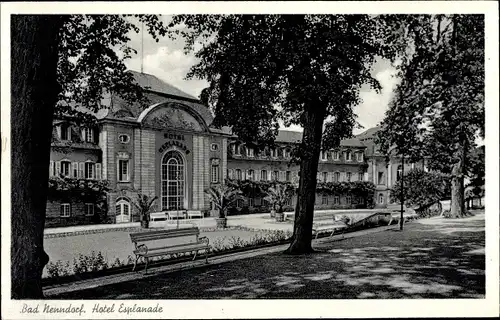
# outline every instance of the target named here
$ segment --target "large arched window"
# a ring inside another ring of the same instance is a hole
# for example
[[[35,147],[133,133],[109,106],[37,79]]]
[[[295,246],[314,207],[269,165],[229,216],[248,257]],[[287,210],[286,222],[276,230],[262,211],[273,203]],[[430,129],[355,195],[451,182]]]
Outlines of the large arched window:
[[[127,199],[123,198],[120,198],[116,203],[116,208],[115,206],[116,212],[116,223],[123,223],[130,222],[130,213],[131,215],[130,208],[130,203]]]
[[[162,191],[161,196],[162,210],[176,210],[183,209],[184,203],[184,191],[185,181],[184,166],[185,168],[184,160],[180,153],[176,151],[169,151],[164,156],[162,162],[162,176],[161,174]]]

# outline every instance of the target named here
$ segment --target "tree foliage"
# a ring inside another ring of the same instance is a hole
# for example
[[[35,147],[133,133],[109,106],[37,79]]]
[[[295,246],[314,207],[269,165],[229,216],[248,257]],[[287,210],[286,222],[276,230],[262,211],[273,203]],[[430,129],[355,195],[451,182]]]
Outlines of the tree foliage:
[[[103,102],[110,93],[116,94],[130,103],[141,103],[145,106],[148,101],[142,89],[135,81],[131,73],[127,73],[125,62],[138,52],[130,45],[130,32],[140,33],[139,25],[143,24],[149,34],[158,42],[160,38],[167,34],[167,29],[158,15],[72,15],[66,17],[64,25],[60,30],[59,56],[58,67],[58,81],[60,86],[59,101],[56,110],[55,116],[71,116],[80,121],[89,122],[95,121],[94,113],[103,107]]]
[[[437,172],[429,172],[419,169],[413,169],[406,174],[403,185],[405,203],[409,206],[417,209],[426,207],[435,203],[449,196],[450,190],[450,176]],[[401,199],[401,192],[402,183],[399,179],[391,190],[390,196],[392,201],[397,202]]]
[[[209,197],[210,201],[215,205],[218,210],[219,214],[219,218],[225,218],[227,213],[227,209],[238,199],[242,192],[238,189],[233,186],[225,184],[219,184],[209,188],[204,191]]]
[[[351,108],[360,102],[359,89],[365,83],[377,90],[381,89],[380,83],[371,75],[370,68],[377,56],[390,56],[391,48],[380,40],[384,37],[381,18],[365,15],[211,15],[175,15],[169,27],[185,24],[186,28],[175,32],[186,40],[186,52],[194,52],[199,61],[190,71],[187,77],[204,79],[209,82],[209,87],[202,91],[201,97],[215,110],[215,125],[229,125],[242,141],[268,143],[273,141],[278,129],[278,120],[287,124],[305,125],[303,116],[304,108],[320,108],[320,104],[326,105],[325,119],[331,119],[325,125],[325,148],[339,143],[342,138],[350,136],[357,119]]]
[[[401,62],[398,67],[401,82],[397,87],[393,101],[382,124],[383,129],[379,132],[379,140],[383,150],[388,151],[392,148],[398,154],[404,153],[413,158],[427,157],[429,168],[452,174],[452,207],[453,215],[460,215],[463,210],[464,178],[467,172],[471,153],[467,151],[474,145],[477,137],[484,137],[484,15],[428,15],[416,16],[412,15],[392,20],[393,30],[404,36],[405,43],[396,44]]]
[[[304,128],[302,141],[292,153],[299,156],[300,174],[293,240],[287,253],[303,253],[311,251],[312,227],[317,171],[320,150],[337,147],[342,139],[350,137],[357,120],[352,108],[361,102],[360,89],[363,84],[380,91],[382,85],[371,75],[371,67],[379,55],[391,59],[395,52],[390,42],[392,34],[384,17],[365,15],[180,15],[174,17],[169,27],[185,26],[184,30],[177,30],[177,34],[186,40],[185,51],[190,52],[194,51],[199,63],[192,67],[187,77],[207,80],[210,86],[202,92],[202,99],[208,103],[215,113],[214,126],[229,125],[240,140],[260,146],[273,143],[281,120],[285,125],[296,124]]]

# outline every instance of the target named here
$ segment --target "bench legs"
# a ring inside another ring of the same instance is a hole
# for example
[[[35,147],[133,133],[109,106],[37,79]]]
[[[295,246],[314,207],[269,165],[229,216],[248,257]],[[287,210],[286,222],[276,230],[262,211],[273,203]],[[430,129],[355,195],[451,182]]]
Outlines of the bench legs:
[[[193,262],[196,258],[197,256],[197,252],[199,251],[195,251],[194,256],[192,260]]]

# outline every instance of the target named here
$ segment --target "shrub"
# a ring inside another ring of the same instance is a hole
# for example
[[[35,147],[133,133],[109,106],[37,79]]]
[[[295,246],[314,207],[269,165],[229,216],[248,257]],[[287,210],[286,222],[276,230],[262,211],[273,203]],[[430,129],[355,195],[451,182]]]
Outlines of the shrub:
[[[93,250],[90,256],[80,254],[78,258],[73,260],[73,270],[75,274],[80,274],[88,272],[94,272],[107,269],[108,265],[100,251],[96,254]]]
[[[50,261],[47,265],[47,272],[50,278],[51,277],[55,277],[68,276],[70,273],[70,268],[68,260],[64,265],[62,261],[59,260],[54,263]]]

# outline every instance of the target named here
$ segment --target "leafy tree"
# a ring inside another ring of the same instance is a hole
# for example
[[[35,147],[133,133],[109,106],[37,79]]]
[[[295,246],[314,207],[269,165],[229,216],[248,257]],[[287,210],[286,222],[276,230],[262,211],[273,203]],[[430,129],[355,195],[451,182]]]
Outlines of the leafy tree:
[[[136,24],[143,22],[152,36],[157,40],[167,31],[157,16],[137,16],[134,23],[129,17],[102,15],[31,15],[12,15],[11,20],[11,138],[11,159],[12,163],[11,188],[12,193],[11,234],[11,262],[12,298],[17,299],[42,298],[41,276],[43,268],[49,259],[43,248],[43,234],[49,175],[48,170],[53,119],[55,115],[73,116],[75,120],[95,121],[88,113],[78,111],[83,107],[91,111],[98,110],[106,93],[114,92],[129,101],[145,101],[142,92],[125,69],[124,61],[136,51],[127,45],[129,31],[138,31]]]
[[[402,187],[403,186],[405,203],[409,206],[414,208],[418,211],[423,210],[445,198],[450,190],[450,181],[449,176],[436,172],[427,172],[421,169],[414,169],[409,171],[402,183],[399,179],[392,188],[390,196],[397,203],[401,197]]]
[[[177,34],[186,40],[186,52],[194,51],[199,63],[192,67],[187,77],[205,79],[210,83],[202,94],[203,98],[215,111],[214,125],[229,125],[241,140],[261,147],[274,141],[281,119],[286,125],[297,124],[304,128],[302,142],[294,153],[300,157],[300,174],[293,240],[287,252],[294,254],[311,252],[312,227],[317,173],[320,150],[338,146],[341,139],[351,136],[356,120],[352,108],[360,102],[359,90],[364,83],[379,91],[380,85],[369,71],[377,56],[392,58],[389,33],[383,17],[363,15],[181,15],[173,17],[170,27],[185,25],[184,29],[176,30]]]
[[[384,123],[387,129],[380,134],[386,140],[385,148],[395,145],[401,151],[407,151],[408,145],[417,147],[419,155],[429,158],[429,168],[452,174],[451,198],[451,216],[460,216],[465,213],[464,202],[464,179],[470,159],[468,151],[478,135],[484,138],[484,15],[426,15],[424,16],[407,16],[392,20],[393,30],[404,36],[404,42],[394,47],[400,51],[401,62],[399,68],[402,81],[397,90],[395,102],[388,111]]]

